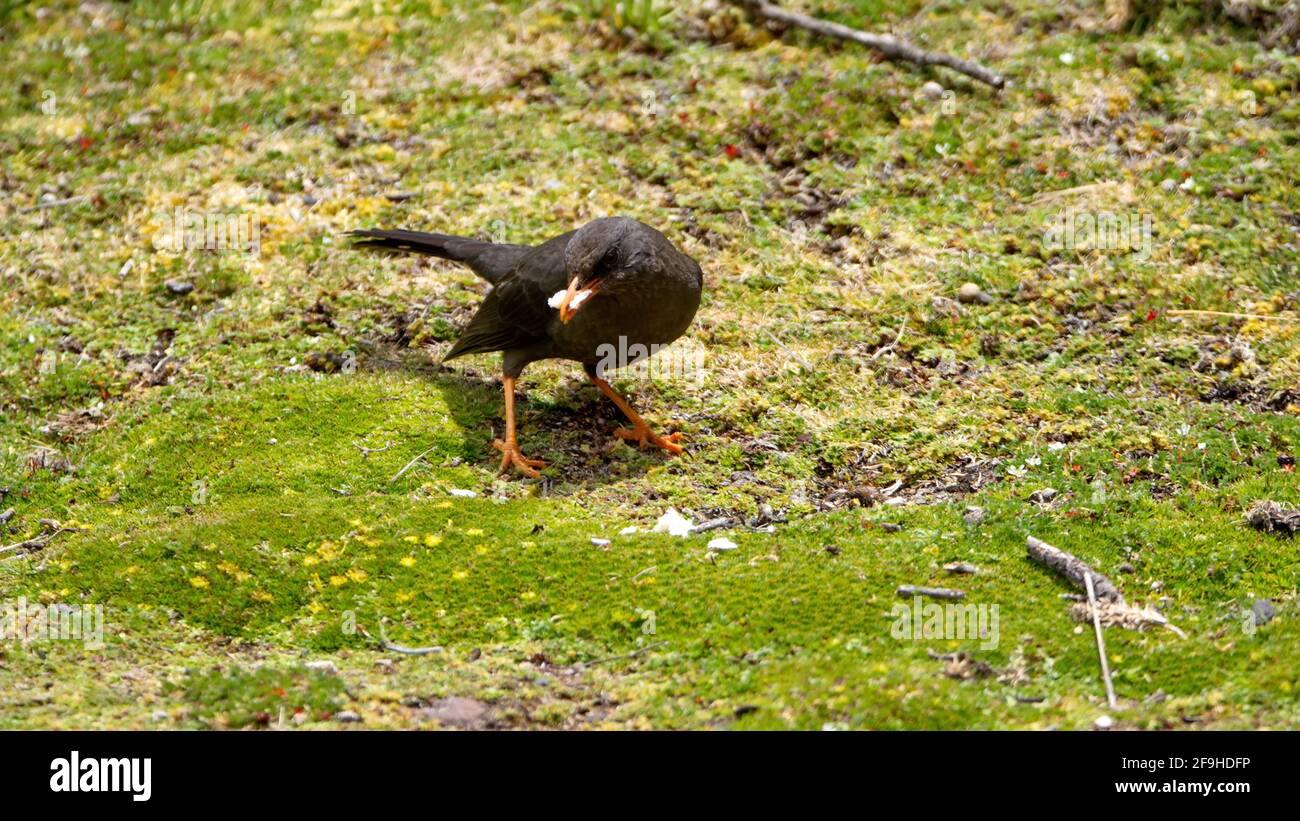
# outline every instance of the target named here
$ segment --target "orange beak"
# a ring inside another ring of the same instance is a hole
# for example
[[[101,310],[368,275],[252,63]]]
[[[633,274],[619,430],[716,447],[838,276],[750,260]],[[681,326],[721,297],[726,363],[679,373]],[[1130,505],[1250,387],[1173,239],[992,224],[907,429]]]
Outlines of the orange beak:
[[[567,323],[598,291],[601,283],[598,279],[587,284],[586,288],[579,288],[579,277],[574,277],[570,282],[562,299],[558,306],[559,316],[562,323]],[[573,305],[576,298],[577,304]]]

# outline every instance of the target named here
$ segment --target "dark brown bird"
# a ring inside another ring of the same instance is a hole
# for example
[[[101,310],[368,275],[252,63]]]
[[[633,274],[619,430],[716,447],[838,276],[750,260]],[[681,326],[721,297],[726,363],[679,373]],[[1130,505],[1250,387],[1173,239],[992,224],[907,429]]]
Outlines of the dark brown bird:
[[[605,368],[630,366],[680,337],[689,326],[699,306],[704,281],[701,267],[656,230],[626,216],[599,219],[536,246],[495,243],[443,234],[396,230],[361,230],[350,232],[359,246],[420,253],[464,263],[494,286],[443,361],[472,353],[503,351],[506,429],[505,438],[492,443],[502,454],[501,471],[512,466],[534,478],[546,463],[523,456],[517,443],[514,407],[515,384],[523,369],[533,361],[557,357],[581,363],[590,381],[625,414],[634,427],[615,430],[615,435],[643,446],[654,445],[674,455],[682,451],[679,432],[661,437],[603,377]],[[610,351],[631,352],[635,356],[611,362]]]

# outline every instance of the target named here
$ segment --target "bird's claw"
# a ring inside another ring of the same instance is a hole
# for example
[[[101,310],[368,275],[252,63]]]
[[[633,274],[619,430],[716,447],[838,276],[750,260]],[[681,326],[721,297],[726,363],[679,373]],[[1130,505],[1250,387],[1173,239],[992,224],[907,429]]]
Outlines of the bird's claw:
[[[637,443],[641,447],[652,445],[662,449],[672,455],[680,455],[684,450],[678,443],[682,438],[682,432],[676,432],[663,436],[655,434],[648,426],[640,425],[632,429],[622,428],[615,430],[614,435],[619,438]]]
[[[536,468],[544,468],[548,465],[542,460],[525,458],[516,441],[505,441],[498,439],[493,441],[492,446],[502,452],[503,456],[500,467],[500,472],[507,472],[512,466],[528,477],[535,478],[541,475]]]

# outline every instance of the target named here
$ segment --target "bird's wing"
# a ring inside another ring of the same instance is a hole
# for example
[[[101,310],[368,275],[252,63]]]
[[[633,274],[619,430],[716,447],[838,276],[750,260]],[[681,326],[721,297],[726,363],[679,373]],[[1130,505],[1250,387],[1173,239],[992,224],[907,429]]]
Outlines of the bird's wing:
[[[571,233],[554,238],[535,248],[522,258],[512,274],[499,282],[487,296],[476,313],[444,360],[449,360],[464,354],[525,348],[544,340],[556,311],[547,304],[551,296],[567,286],[563,253]]]

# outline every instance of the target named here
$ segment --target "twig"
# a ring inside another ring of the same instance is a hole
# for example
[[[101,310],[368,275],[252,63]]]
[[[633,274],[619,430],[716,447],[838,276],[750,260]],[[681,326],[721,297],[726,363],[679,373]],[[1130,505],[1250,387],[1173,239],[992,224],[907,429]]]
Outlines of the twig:
[[[28,552],[35,552],[43,548],[56,537],[65,532],[75,532],[77,528],[56,527],[47,532],[19,542],[9,545],[0,548],[0,554],[12,553],[18,555]]]
[[[905,317],[893,342],[876,350],[870,357],[871,360],[875,360],[884,354],[897,348],[902,338],[907,326],[907,318]]]
[[[581,662],[576,666],[585,668],[612,661],[622,660],[635,658],[640,656],[652,649],[662,646],[667,645],[668,641],[660,641],[645,646],[637,650],[627,654],[607,657],[587,662]]]
[[[33,211],[51,209],[77,203],[88,199],[88,195],[79,195],[66,198],[43,201],[31,206],[20,209],[24,213]]]
[[[1300,317],[1265,315],[1205,310],[1170,310],[1165,312],[1167,316],[1199,316],[1229,318],[1266,321],[1291,322],[1300,321]]]
[[[1097,597],[1104,599],[1123,602],[1123,596],[1113,582],[1071,554],[1029,535],[1027,541],[1028,553],[1031,558],[1062,575],[1079,587],[1085,587],[1085,577],[1090,574],[1096,579]]]
[[[444,652],[442,646],[417,647],[409,647],[392,643],[388,641],[383,621],[381,618],[378,625],[380,636],[380,644],[383,649],[392,652],[409,655],[424,655]]]
[[[773,332],[764,331],[771,340],[790,356],[798,361],[801,366],[806,370],[813,370],[812,365],[801,355],[784,344]]]
[[[1104,683],[1106,688],[1108,703],[1112,710],[1118,707],[1112,682],[1105,650],[1103,635],[1094,587],[1092,573],[1085,571],[1084,580],[1089,599],[1089,605],[1092,613],[1096,639]]]
[[[903,585],[897,588],[896,593],[899,597],[920,596],[942,599],[961,599],[965,597],[964,591],[954,589],[921,587],[912,585]]]
[[[763,0],[735,0],[762,17],[806,29],[818,34],[852,41],[876,50],[890,60],[902,60],[924,66],[933,65],[943,66],[999,89],[1005,86],[1006,80],[1003,76],[977,63],[939,52],[927,52],[892,36],[868,33],[839,24],[788,11]]]
[[[391,441],[386,441],[386,445],[381,448],[370,448],[354,442],[352,445],[358,449],[363,459],[368,457],[371,453],[379,453],[384,452],[390,449],[392,444]]]
[[[689,532],[693,534],[703,533],[718,529],[728,528],[735,524],[735,520],[730,517],[719,517],[701,523],[692,527]]]
[[[435,445],[422,452],[412,459],[404,466],[390,479],[390,483],[395,482],[427,454],[434,450],[437,446]]]

